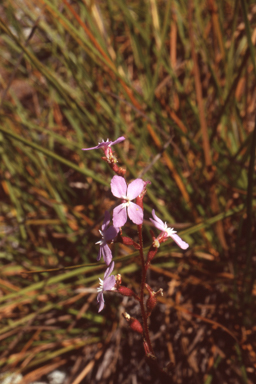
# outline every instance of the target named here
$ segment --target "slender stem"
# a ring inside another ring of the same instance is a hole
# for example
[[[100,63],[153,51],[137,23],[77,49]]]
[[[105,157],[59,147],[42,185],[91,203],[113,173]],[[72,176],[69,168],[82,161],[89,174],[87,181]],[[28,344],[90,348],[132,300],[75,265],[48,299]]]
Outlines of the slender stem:
[[[141,288],[140,295],[140,302],[142,318],[143,322],[144,336],[149,348],[151,353],[153,354],[153,348],[150,340],[148,326],[147,317],[144,305],[144,290],[146,279],[146,274],[147,270],[145,264],[144,256],[143,251],[142,227],[142,225],[138,225],[138,230],[140,247],[139,251],[140,251],[141,264],[142,268]]]

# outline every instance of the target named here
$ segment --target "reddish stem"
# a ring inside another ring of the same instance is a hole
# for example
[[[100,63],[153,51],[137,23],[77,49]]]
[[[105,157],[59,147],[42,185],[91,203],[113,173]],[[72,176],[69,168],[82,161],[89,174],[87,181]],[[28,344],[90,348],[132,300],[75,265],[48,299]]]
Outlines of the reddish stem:
[[[145,339],[148,344],[151,353],[154,354],[153,351],[152,345],[150,340],[148,327],[147,316],[146,311],[144,305],[144,289],[146,281],[146,274],[147,270],[145,264],[143,250],[142,228],[142,225],[137,225],[138,229],[139,239],[140,249],[139,249],[141,261],[142,273],[141,283],[140,300],[141,311],[143,323],[144,335]]]

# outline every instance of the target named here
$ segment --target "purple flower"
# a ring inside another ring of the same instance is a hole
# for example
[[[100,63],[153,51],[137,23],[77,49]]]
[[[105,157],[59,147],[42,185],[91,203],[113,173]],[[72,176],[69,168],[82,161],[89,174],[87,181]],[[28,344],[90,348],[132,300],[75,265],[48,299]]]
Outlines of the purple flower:
[[[113,211],[113,221],[114,227],[118,228],[123,226],[127,220],[127,209],[128,211],[128,216],[134,223],[138,225],[142,224],[143,220],[143,211],[141,207],[136,204],[131,202],[135,198],[140,195],[143,190],[144,186],[144,181],[141,179],[137,179],[131,182],[128,187],[124,178],[120,176],[115,175],[111,181],[111,190],[113,195],[123,200],[122,204],[118,205]]]
[[[88,148],[83,148],[82,150],[88,151],[89,150],[97,149],[102,148],[104,151],[106,156],[109,157],[109,153],[110,149],[111,146],[121,142],[126,138],[122,136],[113,141],[113,142],[108,139],[107,140],[105,143],[103,139],[101,143],[98,143],[98,145],[94,147]]]
[[[149,218],[156,228],[165,233],[167,237],[171,237],[177,244],[180,248],[184,250],[188,248],[190,246],[185,242],[177,235],[175,230],[172,228],[168,228],[166,223],[165,223],[160,219],[156,216],[155,211],[156,210],[152,210],[152,215],[154,219]]]
[[[100,260],[102,256],[107,266],[109,265],[112,259],[112,253],[108,245],[107,246],[107,242],[113,240],[116,236],[118,232],[118,230],[112,226],[111,225],[108,229],[107,226],[109,225],[110,221],[110,215],[108,211],[106,211],[105,214],[104,220],[101,229],[103,230],[99,230],[100,233],[102,237],[102,239],[95,244],[100,244],[100,248],[98,253],[97,260],[98,261]]]
[[[97,301],[99,305],[99,307],[98,312],[102,311],[102,310],[104,307],[104,301],[103,292],[113,290],[115,290],[115,288],[114,288],[116,280],[115,281],[115,276],[113,275],[110,276],[114,268],[114,262],[112,261],[110,265],[108,267],[105,272],[103,282],[99,277],[100,285],[97,289],[98,293],[99,292],[97,296]]]

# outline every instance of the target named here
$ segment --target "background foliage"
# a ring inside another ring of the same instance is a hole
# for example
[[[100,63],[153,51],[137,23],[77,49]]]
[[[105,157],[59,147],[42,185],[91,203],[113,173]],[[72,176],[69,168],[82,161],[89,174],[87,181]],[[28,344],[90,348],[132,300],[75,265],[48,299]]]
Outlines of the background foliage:
[[[256,369],[255,284],[255,145],[256,141],[255,112],[256,89],[255,78],[256,8],[253,1],[211,0],[129,1],[3,0],[0,6],[0,97],[0,150],[1,156],[0,179],[0,308],[1,324],[0,367],[5,376],[17,371],[23,375],[23,384],[47,377],[57,367],[67,373],[66,383],[109,383],[152,382],[139,339],[128,330],[120,315],[124,308],[136,315],[138,310],[134,302],[110,293],[103,313],[98,314],[95,297],[98,278],[104,272],[104,264],[96,263],[98,232],[106,209],[112,209],[114,201],[109,189],[112,173],[101,159],[102,151],[82,152],[81,148],[95,146],[99,140],[125,135],[127,141],[114,147],[121,166],[125,166],[131,179],[139,176],[151,182],[145,202],[145,246],[149,245],[150,214],[153,207],[161,218],[171,224],[191,246],[183,255],[171,241],[160,249],[159,256],[152,265],[149,279],[152,287],[163,287],[165,293],[154,313],[151,326],[155,348],[163,366],[168,363],[175,383],[253,383]],[[113,248],[117,273],[122,273],[126,284],[136,289],[140,274],[135,252],[127,247],[115,244]],[[135,227],[130,223],[125,233],[136,236]]]

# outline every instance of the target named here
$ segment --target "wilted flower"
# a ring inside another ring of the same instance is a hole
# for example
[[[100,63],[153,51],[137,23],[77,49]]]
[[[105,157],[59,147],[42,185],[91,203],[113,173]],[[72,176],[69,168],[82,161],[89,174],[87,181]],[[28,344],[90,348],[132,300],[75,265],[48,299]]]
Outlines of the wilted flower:
[[[166,234],[166,237],[171,237],[177,244],[180,248],[184,250],[188,248],[190,246],[185,242],[177,235],[175,230],[172,228],[168,228],[166,223],[164,223],[161,219],[156,216],[155,211],[156,210],[152,210],[152,215],[154,219],[151,219],[150,217],[151,222],[153,223],[155,227]]]
[[[110,276],[114,268],[114,262],[112,261],[106,270],[104,275],[104,279],[102,281],[99,277],[100,285],[97,289],[98,293],[99,292],[97,296],[97,301],[99,305],[99,307],[98,312],[102,311],[102,310],[104,307],[104,301],[103,292],[113,290],[115,290],[114,285],[115,287],[115,276],[113,275]]]
[[[115,175],[111,181],[111,190],[113,195],[123,200],[122,204],[118,205],[113,211],[113,221],[114,227],[118,228],[123,226],[127,220],[127,210],[129,217],[134,223],[138,225],[142,224],[143,220],[143,211],[141,207],[136,204],[130,201],[134,199],[143,191],[144,185],[144,181],[141,179],[137,179],[130,183],[128,187],[124,178],[120,176]]]
[[[107,228],[110,222],[110,215],[108,211],[106,211],[105,214],[104,220],[101,229],[103,230],[99,230],[100,233],[102,237],[102,239],[95,244],[100,244],[100,248],[98,253],[97,260],[98,261],[100,260],[102,256],[106,264],[109,265],[112,259],[112,253],[107,243],[109,241],[113,240],[116,236],[118,232],[118,231],[115,227],[111,226]]]

